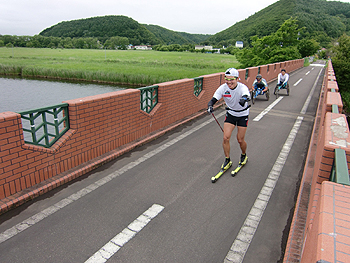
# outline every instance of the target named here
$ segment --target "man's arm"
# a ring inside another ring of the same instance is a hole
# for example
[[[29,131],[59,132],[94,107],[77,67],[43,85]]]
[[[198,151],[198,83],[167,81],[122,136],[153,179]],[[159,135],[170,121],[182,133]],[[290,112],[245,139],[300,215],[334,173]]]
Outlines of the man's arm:
[[[286,77],[284,83],[287,83],[289,79],[289,74],[285,74]]]
[[[218,101],[214,96],[208,103],[208,112],[211,113],[214,111],[213,108],[214,104]]]

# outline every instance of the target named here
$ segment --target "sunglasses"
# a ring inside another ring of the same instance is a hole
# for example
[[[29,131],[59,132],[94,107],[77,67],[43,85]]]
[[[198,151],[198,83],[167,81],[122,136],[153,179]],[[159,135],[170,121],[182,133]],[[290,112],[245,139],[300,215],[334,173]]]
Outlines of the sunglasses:
[[[225,80],[230,81],[238,79],[238,77],[229,78],[225,77]]]

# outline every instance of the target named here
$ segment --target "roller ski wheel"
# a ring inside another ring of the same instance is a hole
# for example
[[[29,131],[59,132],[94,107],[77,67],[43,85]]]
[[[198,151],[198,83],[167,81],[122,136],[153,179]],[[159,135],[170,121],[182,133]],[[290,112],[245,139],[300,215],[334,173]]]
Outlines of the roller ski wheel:
[[[244,165],[239,164],[236,168],[236,169],[231,172],[231,176],[234,177],[241,169]]]
[[[230,163],[224,168],[226,169],[222,168],[221,169],[216,175],[211,178],[211,182],[214,183],[229,169],[232,165],[232,161],[230,161]]]
[[[287,84],[287,96],[289,96],[290,92],[289,84]]]
[[[246,156],[243,162],[239,162],[238,166],[231,172],[231,176],[234,177],[241,169],[248,161],[248,157]]]
[[[269,88],[266,93],[266,97],[267,101],[268,101],[270,97],[269,92]]]

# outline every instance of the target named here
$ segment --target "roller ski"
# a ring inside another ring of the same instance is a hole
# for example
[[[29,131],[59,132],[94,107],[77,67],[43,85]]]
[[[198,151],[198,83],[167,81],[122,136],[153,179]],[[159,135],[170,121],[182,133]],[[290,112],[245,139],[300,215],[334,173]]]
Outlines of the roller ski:
[[[230,161],[230,158],[225,158],[225,160],[221,167],[221,169],[215,176],[211,178],[212,183],[215,183],[221,176],[223,174],[232,166],[232,161]]]
[[[246,154],[243,155],[242,153],[241,156],[240,161],[238,165],[231,173],[232,176],[234,177],[241,169],[247,162],[248,160],[248,158]]]

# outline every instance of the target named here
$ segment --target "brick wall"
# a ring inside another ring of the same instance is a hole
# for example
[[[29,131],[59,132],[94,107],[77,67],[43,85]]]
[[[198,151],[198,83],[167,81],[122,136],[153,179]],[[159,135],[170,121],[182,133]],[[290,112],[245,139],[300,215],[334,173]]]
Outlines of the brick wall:
[[[193,114],[206,109],[208,103],[217,87],[225,81],[222,73],[203,76],[203,90],[197,98],[193,93],[194,85],[194,79],[185,79],[162,83],[159,83],[158,96],[158,104],[150,114],[140,111],[140,91],[136,89],[130,89],[119,91],[67,101],[69,110],[70,129],[49,149],[24,143],[21,119],[19,114],[12,112],[6,112],[0,113],[0,199],[11,198],[17,193],[26,193],[27,189],[32,189],[47,181],[72,169],[76,171],[73,177],[62,177],[61,184],[65,183],[93,169],[104,162],[111,160],[111,158],[104,157],[114,150]],[[294,61],[278,63],[269,65],[269,72],[266,66],[261,66],[261,74],[269,81],[276,79],[281,68],[285,68],[288,73],[304,66],[304,59]],[[258,67],[249,68],[249,78],[245,79],[246,69],[239,70],[241,81],[250,87],[258,71]],[[51,185],[48,190],[58,186],[56,183]]]

